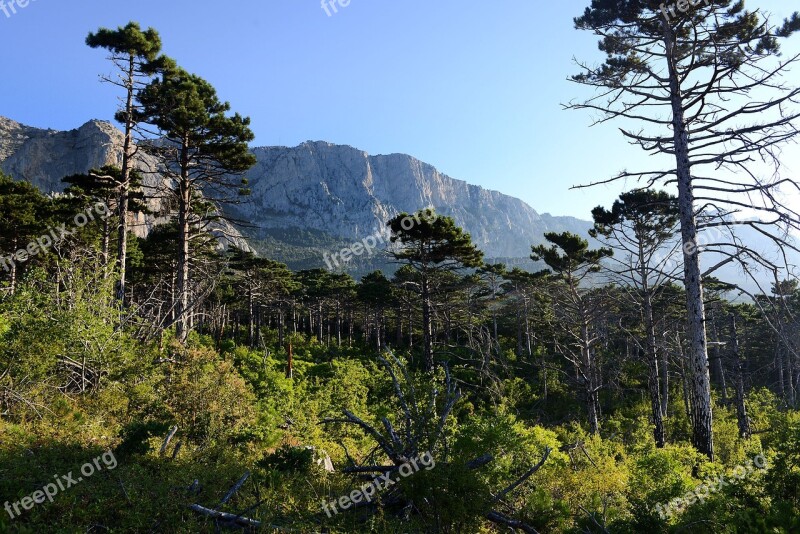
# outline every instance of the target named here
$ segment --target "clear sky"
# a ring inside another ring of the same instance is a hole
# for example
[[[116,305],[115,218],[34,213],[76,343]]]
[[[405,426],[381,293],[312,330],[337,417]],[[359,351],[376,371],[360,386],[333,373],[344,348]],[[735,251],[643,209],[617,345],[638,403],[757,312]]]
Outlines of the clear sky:
[[[356,0],[328,16],[317,0],[123,0],[34,0],[9,18],[0,11],[0,114],[29,125],[63,130],[75,128],[92,118],[110,120],[117,105],[115,88],[98,83],[98,75],[113,72],[103,53],[84,46],[85,35],[101,26],[116,27],[133,20],[160,31],[165,53],[175,58],[180,65],[210,81],[235,110],[252,118],[257,145],[296,145],[307,140],[321,140],[354,146],[373,154],[404,152],[432,164],[447,175],[521,198],[538,211],[589,219],[592,206],[609,203],[630,184],[570,192],[571,185],[610,177],[623,169],[642,169],[647,162],[637,149],[628,146],[613,125],[589,128],[592,116],[585,112],[563,111],[560,104],[587,95],[584,89],[565,80],[576,71],[573,57],[594,63],[602,59],[593,35],[573,29],[573,19],[589,4],[589,0],[497,0],[489,2],[442,0]],[[748,5],[762,7],[783,18],[797,5],[787,0],[748,0]],[[800,147],[788,147],[786,165],[800,172]],[[790,48],[800,50],[800,36]],[[791,75],[800,81],[800,70]]]

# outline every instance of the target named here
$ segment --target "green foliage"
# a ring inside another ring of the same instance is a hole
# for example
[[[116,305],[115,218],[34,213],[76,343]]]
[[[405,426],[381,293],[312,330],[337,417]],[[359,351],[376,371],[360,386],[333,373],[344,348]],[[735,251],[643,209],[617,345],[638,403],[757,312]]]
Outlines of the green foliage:
[[[90,33],[86,39],[86,44],[93,48],[104,48],[116,55],[126,57],[141,58],[147,61],[155,60],[161,48],[161,41],[157,32],[152,28],[142,31],[139,23],[131,22],[124,27],[120,27],[116,30],[101,28],[95,33]]]
[[[711,463],[690,444],[684,326],[683,288],[665,282],[652,297],[656,325],[642,320],[640,306],[624,299],[628,287],[602,286],[592,278],[611,249],[592,250],[583,236],[550,232],[532,254],[553,272],[529,273],[500,264],[483,265],[483,254],[453,219],[425,210],[388,220],[399,268],[392,278],[374,269],[357,282],[350,275],[311,268],[295,273],[283,263],[232,247],[222,250],[204,225],[223,216],[215,203],[250,193],[242,174],[254,163],[249,119],[233,114],[209,83],[160,55],[159,34],[133,24],[88,35],[87,45],[109,51],[129,95],[137,92],[136,105],[116,114],[129,132],[139,120],[156,127],[164,138],[137,148],[160,156],[175,191],[161,206],[170,220],[131,242],[125,304],[116,299],[111,240],[118,221],[88,225],[60,244],[56,254],[42,254],[8,277],[0,303],[0,503],[14,502],[109,450],[120,463],[12,520],[0,510],[0,531],[218,532],[224,525],[189,510],[195,503],[264,522],[263,530],[354,532],[499,532],[498,511],[541,532],[792,532],[800,529],[800,422],[791,393],[775,394],[775,362],[796,354],[800,294],[795,280],[779,281],[752,305],[724,302],[728,284],[709,280],[709,302],[721,317],[733,311],[741,318],[741,355],[749,366],[746,402],[755,437],[740,438],[735,409],[723,401],[725,390],[715,390],[714,424],[716,460]],[[111,166],[64,179],[73,186],[66,197],[50,200],[28,185],[0,175],[0,254],[12,254],[51,225],[67,220],[91,198],[143,212],[136,202],[141,177]],[[638,191],[623,194],[610,210],[595,209],[594,238],[629,229],[650,254],[673,235],[676,199],[663,192]],[[666,447],[657,448],[652,438],[647,366],[638,358],[644,333],[652,327],[667,361]],[[340,242],[323,232],[265,229],[259,234],[301,265]],[[600,29],[621,19],[646,32],[662,31],[639,17],[650,8],[641,3],[595,2],[575,24]],[[721,475],[733,473],[757,455],[765,457],[768,467],[663,517],[658,508]],[[642,64],[615,36],[600,45],[611,55],[601,70],[579,80],[615,87]],[[404,474],[370,502],[328,518],[321,507],[374,481],[375,473]],[[777,51],[773,37],[761,34],[741,4],[731,4],[721,36],[760,40],[751,54]],[[426,452],[434,462],[409,474],[401,470]],[[250,478],[226,503],[220,502],[246,470]],[[581,412],[590,405],[599,416],[587,429]],[[795,16],[780,30],[787,35],[798,28]],[[723,339],[728,327],[708,317]],[[335,471],[322,468],[329,457]]]
[[[250,120],[238,114],[229,117],[230,105],[219,100],[215,89],[205,80],[172,64],[161,72],[161,78],[154,81],[136,95],[142,109],[135,114],[137,119],[157,126],[166,138],[189,151],[188,157],[195,164],[205,164],[206,180],[212,180],[219,184],[227,183],[221,172],[236,173],[245,171],[255,164],[255,158],[249,151],[247,143],[255,138],[249,127]]]
[[[590,251],[588,241],[572,233],[565,232],[560,234],[554,233],[544,234],[547,241],[552,243],[549,247],[545,245],[533,246],[531,258],[535,261],[544,261],[546,265],[558,275],[570,281],[581,276],[577,274],[581,271],[598,272],[600,260],[613,255],[612,249],[604,248]]]
[[[236,371],[232,361],[222,359],[210,349],[190,347],[180,355],[178,362],[164,373],[164,381],[157,387],[169,409],[169,413],[183,434],[202,447],[222,447],[230,444],[254,422],[254,395]]]
[[[631,507],[630,527],[644,530],[657,528],[665,524],[655,507],[660,504],[667,503],[675,498],[684,496],[686,492],[694,488],[696,484],[691,473],[706,459],[692,447],[685,445],[668,445],[662,449],[653,448],[635,459],[631,471],[631,480],[626,491]]]
[[[398,260],[415,266],[424,271],[431,269],[452,269],[462,265],[466,267],[479,267],[482,263],[483,253],[477,249],[471,240],[471,236],[458,227],[452,218],[436,214],[432,209],[418,211],[416,214],[401,213],[387,223],[392,232],[391,242],[403,244],[403,248],[391,254]]]
[[[265,457],[258,463],[259,467],[268,470],[272,470],[282,472],[298,472],[306,474],[310,473],[315,465],[314,460],[314,449],[309,447],[305,448],[295,447],[284,445],[276,451]]]

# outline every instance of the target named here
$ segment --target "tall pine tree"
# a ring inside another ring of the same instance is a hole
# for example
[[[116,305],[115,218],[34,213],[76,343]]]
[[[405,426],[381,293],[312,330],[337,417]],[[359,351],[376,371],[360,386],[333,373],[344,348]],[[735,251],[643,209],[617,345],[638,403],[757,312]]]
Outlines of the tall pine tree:
[[[247,182],[240,176],[255,164],[255,158],[248,148],[248,143],[255,138],[249,127],[250,119],[237,114],[229,117],[230,104],[220,101],[213,86],[203,79],[176,66],[169,66],[159,77],[136,95],[141,108],[134,113],[135,120],[154,125],[162,137],[148,146],[148,150],[159,158],[176,184],[175,196],[177,201],[179,238],[176,311],[176,335],[182,341],[187,338],[190,322],[190,277],[191,269],[190,240],[200,235],[209,221],[221,218],[219,202],[234,202]]]
[[[120,27],[115,30],[102,28],[86,37],[86,44],[92,48],[103,48],[110,52],[109,59],[119,72],[119,77],[102,77],[103,80],[124,89],[124,106],[116,113],[116,119],[124,125],[124,142],[120,174],[114,185],[118,193],[117,209],[119,216],[117,255],[119,282],[117,289],[117,298],[124,303],[127,262],[127,256],[129,193],[131,189],[135,158],[137,150],[134,140],[134,133],[137,123],[135,116],[135,92],[142,88],[156,70],[170,61],[160,56],[161,42],[159,34],[152,28],[143,31],[137,23],[131,22],[124,27]],[[114,176],[107,172],[105,176]]]
[[[433,354],[433,299],[438,290],[436,281],[442,273],[451,272],[465,268],[477,268],[483,265],[483,253],[472,243],[471,236],[456,225],[452,218],[438,215],[431,209],[419,211],[413,216],[406,213],[401,213],[387,223],[392,232],[391,243],[399,243],[402,247],[390,253],[397,261],[412,266],[419,274],[419,283],[415,285],[407,285],[421,298],[423,337],[424,365],[427,372],[433,370],[435,364]]]
[[[600,37],[600,49],[606,56],[599,67],[580,64],[581,72],[572,80],[597,89],[597,95],[584,102],[571,104],[570,109],[587,109],[601,114],[597,121],[624,120],[634,126],[620,129],[629,142],[651,155],[665,155],[666,168],[636,172],[626,171],[611,179],[641,179],[649,186],[659,182],[676,183],[678,191],[690,346],[694,446],[712,459],[714,455],[711,393],[708,362],[703,283],[700,266],[698,210],[709,209],[720,216],[715,225],[747,224],[772,237],[777,244],[788,245],[780,226],[800,229],[800,211],[782,199],[779,189],[792,181],[780,176],[780,146],[797,135],[800,114],[792,105],[800,96],[800,89],[780,80],[798,57],[780,62],[778,41],[800,30],[800,17],[797,13],[777,27],[761,11],[747,11],[743,0],[682,1],[671,3],[652,0],[594,0],[575,21],[576,29],[589,31]],[[744,254],[768,268],[775,268],[734,238],[721,252],[735,259]],[[762,177],[752,164],[755,158],[775,165],[774,174]],[[728,215],[743,209],[754,209],[761,218],[743,218],[733,223]]]

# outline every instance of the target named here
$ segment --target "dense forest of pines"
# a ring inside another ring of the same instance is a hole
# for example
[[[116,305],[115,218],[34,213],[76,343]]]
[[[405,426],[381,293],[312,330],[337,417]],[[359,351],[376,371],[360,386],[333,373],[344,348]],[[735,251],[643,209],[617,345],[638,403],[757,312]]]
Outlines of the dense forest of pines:
[[[594,211],[591,236],[551,233],[530,251],[543,270],[533,273],[484,262],[483,254],[455,221],[428,208],[385,221],[393,239],[387,253],[399,268],[392,275],[377,271],[356,281],[345,272],[316,269],[297,272],[249,251],[223,246],[214,230],[225,202],[248,202],[246,172],[252,165],[250,119],[232,112],[210,84],[161,54],[160,35],[135,24],[89,34],[86,44],[109,54],[123,105],[116,116],[126,134],[120,165],[64,178],[66,193],[50,196],[0,173],[0,507],[0,532],[209,532],[232,529],[295,532],[800,532],[800,285],[790,270],[737,240],[735,206],[758,206],[764,218],[746,222],[789,250],[800,216],[776,192],[794,182],[698,172],[705,165],[728,170],[746,167],[750,153],[767,153],[796,134],[798,91],[773,81],[792,61],[769,70],[761,63],[778,56],[778,41],[800,29],[798,16],[775,27],[737,2],[721,1],[669,25],[646,2],[593,2],[575,26],[600,34],[607,63],[574,76],[576,82],[597,87],[610,104],[590,101],[570,106],[610,114],[605,119],[645,119],[653,130],[622,131],[644,150],[672,158],[674,169],[620,174],[647,184]],[[717,280],[714,265],[699,262],[713,252],[720,263],[737,263],[763,283],[762,293],[748,293],[734,280]],[[167,220],[140,239],[131,230],[132,214]],[[764,91],[757,109],[733,96],[747,93],[741,79]],[[163,191],[142,187],[143,171],[164,176]],[[144,153],[160,162],[150,172],[136,164]],[[669,119],[649,109],[657,104],[669,107]],[[700,243],[708,230],[717,230],[713,242]],[[770,201],[744,203],[755,194]]]

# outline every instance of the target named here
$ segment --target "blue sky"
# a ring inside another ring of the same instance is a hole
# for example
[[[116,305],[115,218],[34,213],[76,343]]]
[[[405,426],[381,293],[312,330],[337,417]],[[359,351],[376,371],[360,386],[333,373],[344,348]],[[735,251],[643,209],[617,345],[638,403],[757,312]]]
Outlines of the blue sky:
[[[632,184],[570,192],[571,185],[610,177],[622,169],[645,168],[648,162],[636,149],[628,146],[613,125],[590,128],[591,114],[561,110],[561,103],[587,95],[584,89],[565,80],[576,71],[572,58],[595,62],[601,59],[594,36],[573,29],[572,19],[587,6],[590,0],[499,0],[492,2],[457,2],[453,0],[351,0],[350,5],[328,16],[317,0],[240,0],[233,2],[198,0],[84,0],[78,1],[35,0],[9,18],[0,11],[0,114],[33,126],[70,130],[93,118],[111,120],[117,103],[116,89],[98,82],[98,75],[112,72],[102,52],[84,46],[85,35],[101,26],[115,27],[134,20],[161,32],[165,52],[189,70],[209,80],[237,111],[252,118],[257,145],[296,145],[307,140],[321,140],[355,146],[372,154],[409,153],[455,178],[522,198],[538,211],[589,219],[592,206],[609,203]],[[793,4],[784,0],[750,0],[748,6],[760,6],[784,18]],[[788,147],[786,165],[800,172],[800,147]],[[797,37],[789,50],[800,50]]]

